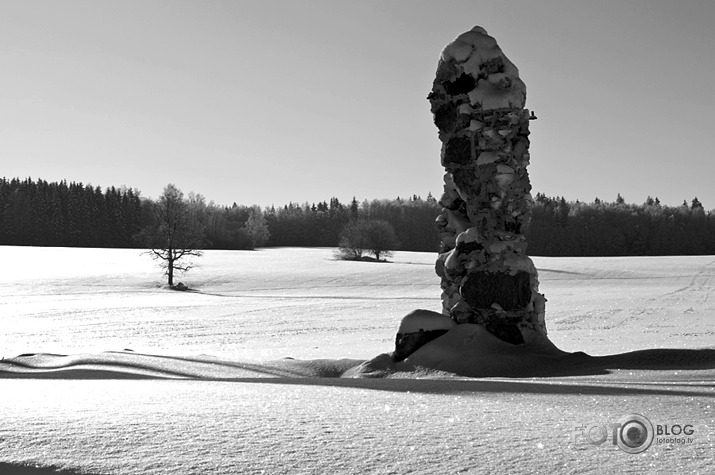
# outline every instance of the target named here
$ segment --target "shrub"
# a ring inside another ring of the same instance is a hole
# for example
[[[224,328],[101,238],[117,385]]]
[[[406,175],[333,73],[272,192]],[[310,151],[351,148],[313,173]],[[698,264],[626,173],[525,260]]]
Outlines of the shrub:
[[[369,253],[373,254],[376,261],[385,260],[392,255],[392,251],[396,249],[399,245],[394,229],[388,222],[381,220],[357,220],[355,221],[350,221],[344,228],[340,235],[339,248],[336,254],[337,258],[345,260],[365,260],[365,254]]]

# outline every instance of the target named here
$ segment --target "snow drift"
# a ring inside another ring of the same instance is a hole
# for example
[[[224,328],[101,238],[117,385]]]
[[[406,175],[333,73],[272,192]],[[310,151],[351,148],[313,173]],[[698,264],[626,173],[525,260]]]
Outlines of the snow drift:
[[[463,324],[454,327],[442,336],[424,345],[403,361],[395,362],[391,353],[383,353],[368,361],[353,359],[331,359],[301,360],[290,358],[264,362],[243,362],[222,360],[211,356],[183,357],[140,354],[132,352],[110,352],[69,356],[46,354],[28,354],[0,361],[0,378],[114,379],[143,379],[148,378],[247,381],[268,378],[420,378],[430,375],[434,377],[502,377],[513,378],[569,376],[604,374],[621,369],[658,370],[684,370],[715,369],[715,349],[653,349],[596,357],[582,352],[570,353],[560,350],[543,335],[521,345],[514,345],[501,341],[479,325]]]

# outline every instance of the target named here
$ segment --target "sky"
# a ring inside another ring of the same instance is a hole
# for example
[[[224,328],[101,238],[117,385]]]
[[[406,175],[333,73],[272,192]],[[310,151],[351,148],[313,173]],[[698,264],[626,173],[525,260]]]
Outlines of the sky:
[[[649,194],[674,207],[697,196],[707,209],[715,209],[715,157],[713,151],[715,107],[715,2],[708,0],[654,0],[426,1],[422,0],[182,1],[136,0],[108,1],[0,0],[0,176],[79,182],[96,186],[127,186],[155,199],[169,182],[221,205],[281,205],[291,202],[390,198],[443,193],[440,145],[427,100],[441,50],[458,35],[478,24],[495,38],[527,86],[527,106],[539,119],[531,122],[531,164],[529,170],[533,191],[580,201],[614,201],[619,193],[630,203],[643,203]]]

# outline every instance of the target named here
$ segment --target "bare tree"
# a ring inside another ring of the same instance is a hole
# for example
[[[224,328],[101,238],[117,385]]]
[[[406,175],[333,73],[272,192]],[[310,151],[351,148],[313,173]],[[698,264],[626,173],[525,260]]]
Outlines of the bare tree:
[[[204,235],[199,215],[199,209],[184,199],[183,194],[175,185],[169,184],[165,188],[154,208],[154,212],[157,225],[151,236],[151,255],[165,271],[170,288],[174,288],[174,272],[185,272],[193,267],[188,257],[200,257],[202,253],[201,249],[204,239]]]

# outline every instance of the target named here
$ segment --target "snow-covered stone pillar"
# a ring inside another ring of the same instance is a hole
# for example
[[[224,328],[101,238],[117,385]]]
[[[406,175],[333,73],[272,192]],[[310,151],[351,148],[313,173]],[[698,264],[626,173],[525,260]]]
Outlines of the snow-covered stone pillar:
[[[494,39],[483,28],[475,27],[449,44],[442,52],[432,90],[428,97],[442,144],[441,161],[445,168],[444,189],[440,202],[444,208],[437,221],[441,239],[441,248],[435,269],[441,278],[443,312],[457,323],[477,323],[505,342],[519,344],[529,340],[534,333],[545,333],[545,297],[538,292],[537,270],[526,253],[525,231],[530,221],[532,199],[527,167],[529,160],[529,120],[534,118],[525,107],[526,89],[515,66],[504,55]]]

